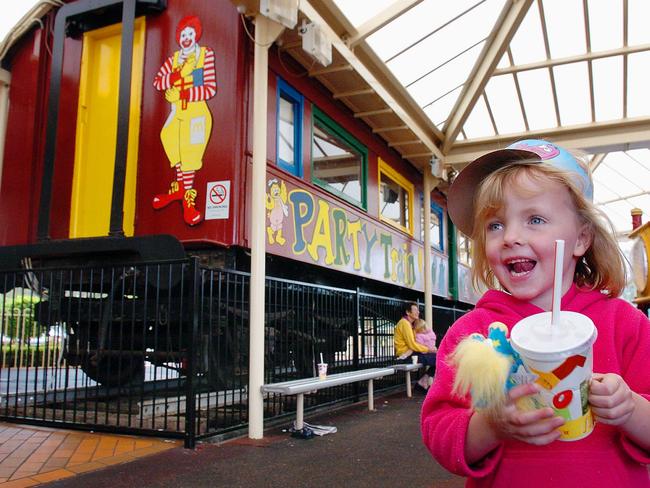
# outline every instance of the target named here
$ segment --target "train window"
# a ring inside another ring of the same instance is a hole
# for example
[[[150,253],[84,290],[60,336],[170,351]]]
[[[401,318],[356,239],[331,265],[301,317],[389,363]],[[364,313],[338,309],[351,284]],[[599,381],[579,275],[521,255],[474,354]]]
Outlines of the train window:
[[[472,246],[473,244],[471,239],[459,231],[457,233],[457,241],[458,261],[471,267],[472,265]]]
[[[319,186],[359,207],[366,209],[367,149],[342,128],[314,106],[313,113],[312,152],[312,180]]]
[[[302,177],[302,132],[303,96],[281,79],[278,77],[277,104],[277,163],[279,167],[299,177]]]
[[[443,218],[443,209],[431,200],[430,227],[430,245],[443,253],[444,249]],[[421,239],[424,243],[424,214],[423,197],[421,203]]]
[[[413,209],[414,185],[379,158],[379,200],[380,218],[382,220],[396,226],[409,234],[413,235]]]

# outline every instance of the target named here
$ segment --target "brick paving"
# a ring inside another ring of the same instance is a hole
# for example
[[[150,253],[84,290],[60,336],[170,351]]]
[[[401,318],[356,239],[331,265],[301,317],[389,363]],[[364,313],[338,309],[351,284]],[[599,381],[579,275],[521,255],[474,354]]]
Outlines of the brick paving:
[[[181,441],[173,441],[96,433],[90,433],[5,423],[0,423],[0,488],[24,488],[58,480],[117,464],[130,462],[142,457],[161,452],[181,445]]]

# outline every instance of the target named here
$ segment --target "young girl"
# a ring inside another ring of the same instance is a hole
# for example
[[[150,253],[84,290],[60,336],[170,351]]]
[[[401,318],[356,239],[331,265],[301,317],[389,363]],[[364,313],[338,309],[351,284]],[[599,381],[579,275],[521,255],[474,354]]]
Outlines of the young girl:
[[[415,341],[420,344],[425,345],[430,352],[434,353],[437,351],[436,342],[436,336],[432,329],[429,327],[423,319],[417,319],[414,323]]]
[[[650,461],[650,375],[646,366],[650,358],[650,321],[637,308],[617,298],[626,282],[623,261],[612,232],[592,202],[593,187],[588,172],[570,153],[546,141],[527,140],[481,157],[464,169],[453,184],[448,195],[448,211],[457,228],[474,239],[473,280],[490,288],[478,302],[475,309],[458,320],[441,341],[435,380],[423,405],[421,424],[423,440],[433,455],[446,469],[468,478],[467,486],[638,487],[650,487],[647,465]],[[549,407],[526,412],[516,409],[515,401],[539,391],[533,383],[516,386],[508,392],[506,404],[491,415],[472,410],[469,397],[460,398],[452,393],[455,373],[447,358],[461,340],[475,331],[485,336],[490,323],[500,320],[510,329],[522,318],[551,309],[554,269],[554,240],[565,240],[561,310],[579,312],[592,319],[599,333],[593,348],[593,375],[588,400],[597,423],[593,432],[581,440],[570,442],[558,441],[564,420]]]

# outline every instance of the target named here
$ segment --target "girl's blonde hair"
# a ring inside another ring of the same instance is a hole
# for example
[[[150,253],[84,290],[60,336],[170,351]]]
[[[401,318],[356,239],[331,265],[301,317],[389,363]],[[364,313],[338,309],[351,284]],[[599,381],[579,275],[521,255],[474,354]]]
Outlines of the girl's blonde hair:
[[[624,259],[615,238],[612,224],[602,211],[584,196],[582,190],[576,185],[575,174],[535,161],[530,163],[520,162],[500,168],[486,177],[478,188],[474,204],[474,237],[472,279],[474,285],[478,290],[481,284],[492,289],[499,289],[500,285],[488,264],[485,251],[486,235],[485,223],[502,207],[506,190],[516,184],[518,178],[525,175],[535,181],[552,181],[563,185],[568,188],[580,224],[586,226],[586,231],[591,236],[592,242],[585,254],[577,263],[573,281],[579,286],[602,291],[611,297],[619,296],[626,284]]]
[[[423,332],[429,329],[428,328],[428,327],[425,320],[421,319],[416,319],[414,322],[414,328],[416,332]]]

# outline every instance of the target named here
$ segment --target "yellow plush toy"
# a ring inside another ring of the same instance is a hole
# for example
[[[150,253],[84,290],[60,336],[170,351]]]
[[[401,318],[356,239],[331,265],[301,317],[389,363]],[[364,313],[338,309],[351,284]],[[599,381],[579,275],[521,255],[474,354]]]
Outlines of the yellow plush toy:
[[[450,357],[450,363],[457,369],[452,393],[462,396],[470,394],[472,407],[477,410],[483,410],[492,415],[501,408],[506,401],[508,390],[521,383],[535,379],[526,372],[519,356],[510,345],[507,326],[500,322],[493,322],[488,328],[488,337],[477,333],[472,334],[460,342]],[[539,401],[532,397],[525,397],[516,403],[518,408],[524,410],[529,410],[540,407]]]

